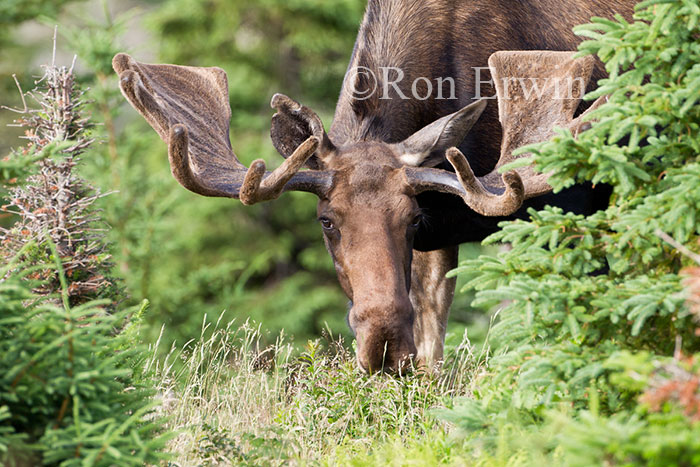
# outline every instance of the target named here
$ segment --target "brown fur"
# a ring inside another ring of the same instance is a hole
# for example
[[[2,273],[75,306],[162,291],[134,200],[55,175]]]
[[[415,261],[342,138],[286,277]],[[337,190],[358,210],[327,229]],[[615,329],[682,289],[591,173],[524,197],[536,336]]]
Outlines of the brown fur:
[[[408,291],[411,274],[411,238],[415,233],[410,224],[421,213],[410,188],[406,185],[398,155],[384,145],[375,143],[359,143],[325,156],[323,160],[327,169],[335,172],[334,188],[327,198],[320,201],[318,208],[318,217],[332,222],[332,229],[324,229],[326,245],[333,258],[341,286],[354,304],[349,316],[349,323],[357,337],[359,363],[364,368],[376,371],[383,368],[396,370],[409,355],[417,355],[413,337],[414,314]],[[360,150],[364,156],[361,160],[349,161]]]

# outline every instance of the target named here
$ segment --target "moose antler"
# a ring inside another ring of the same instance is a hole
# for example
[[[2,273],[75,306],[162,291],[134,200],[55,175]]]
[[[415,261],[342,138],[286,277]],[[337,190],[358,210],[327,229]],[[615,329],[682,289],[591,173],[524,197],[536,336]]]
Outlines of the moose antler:
[[[576,135],[587,127],[582,118],[605,101],[602,97],[577,119],[573,118],[591,76],[595,61],[593,57],[574,58],[575,52],[501,51],[490,56],[489,65],[497,92],[500,120],[503,132],[500,158],[492,172],[482,177],[475,176],[464,154],[457,148],[449,148],[446,155],[456,173],[424,168],[405,168],[406,175],[418,193],[426,191],[437,191],[454,194],[463,198],[466,204],[475,211],[486,216],[507,216],[518,210],[524,200],[551,192],[551,188],[547,182],[549,175],[536,173],[530,165],[501,175],[498,168],[527,155],[513,156],[513,151],[520,147],[549,139],[557,126],[569,129]]]
[[[284,191],[306,191],[322,196],[332,187],[332,173],[318,171],[298,172],[314,153],[321,142],[317,136],[308,137],[274,172],[266,172],[265,162],[261,159],[255,160],[248,169],[235,157],[229,138],[229,124],[231,116],[226,73],[219,68],[207,68],[139,63],[126,54],[117,54],[113,60],[113,67],[119,76],[122,93],[168,145],[171,170],[178,182],[190,191],[207,196],[237,198],[248,205],[277,198]]]
[[[310,134],[317,138],[320,143],[317,151],[317,155],[327,154],[335,148],[324,129],[321,119],[309,108],[282,94],[275,94],[271,101],[271,107],[277,110],[271,121],[271,138],[276,149],[285,158],[292,154],[307,137],[306,135]],[[306,163],[306,167],[320,171],[322,164],[317,157],[312,157]]]

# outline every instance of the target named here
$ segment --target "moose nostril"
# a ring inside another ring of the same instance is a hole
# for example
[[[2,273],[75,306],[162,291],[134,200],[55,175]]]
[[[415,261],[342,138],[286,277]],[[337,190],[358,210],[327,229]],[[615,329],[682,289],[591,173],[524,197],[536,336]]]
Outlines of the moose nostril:
[[[371,366],[368,360],[358,355],[357,360],[360,368],[366,373],[370,374],[372,373]]]
[[[411,337],[400,341],[389,342],[377,339],[373,341],[371,335],[361,347],[358,351],[357,358],[358,363],[362,370],[370,374],[380,372],[392,374],[405,375],[411,373],[415,364],[415,359],[417,351]]]
[[[364,353],[358,353],[357,358],[359,365],[364,372],[371,374],[378,372],[384,371],[384,365],[385,359],[383,355],[379,354],[371,353],[372,354]]]
[[[360,366],[366,373],[371,374],[379,372],[391,372],[392,363],[391,356],[386,352],[374,352],[370,353],[358,354],[358,362]]]

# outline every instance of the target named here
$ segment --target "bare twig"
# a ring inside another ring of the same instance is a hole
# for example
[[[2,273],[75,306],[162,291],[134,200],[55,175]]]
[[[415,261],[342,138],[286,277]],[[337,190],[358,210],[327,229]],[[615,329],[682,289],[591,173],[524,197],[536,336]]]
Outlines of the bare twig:
[[[56,52],[57,40],[57,31],[58,27],[56,24],[54,28],[53,41],[53,46],[52,59],[51,68],[55,67]]]
[[[4,105],[0,107],[2,109],[3,109],[18,113],[27,113],[29,109],[26,103],[25,97],[25,93],[24,93],[18,80],[16,74],[12,74],[13,78],[18,89],[22,100],[23,108],[22,110],[9,107]],[[20,126],[18,125],[8,125],[11,126]]]
[[[693,252],[683,245],[678,242],[670,236],[664,232],[659,229],[658,228],[655,232],[656,235],[664,241],[675,248],[679,251],[684,255],[690,258],[697,263],[700,264],[700,255]]]

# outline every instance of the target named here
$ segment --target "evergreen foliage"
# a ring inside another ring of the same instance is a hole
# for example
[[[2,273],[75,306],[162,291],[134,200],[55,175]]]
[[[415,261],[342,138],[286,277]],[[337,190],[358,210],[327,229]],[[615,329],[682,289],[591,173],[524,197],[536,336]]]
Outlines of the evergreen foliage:
[[[44,15],[53,16],[57,15],[63,5],[77,0],[32,0],[28,1],[24,0],[5,0],[0,5],[0,27],[5,27],[23,22]]]
[[[585,180],[609,184],[615,189],[609,208],[586,218],[551,208],[531,213],[531,220],[505,223],[486,243],[509,242],[513,248],[495,257],[465,262],[455,273],[471,277],[467,287],[478,290],[475,306],[499,306],[498,321],[492,330],[493,356],[487,376],[481,379],[477,397],[444,415],[471,433],[475,443],[490,442],[488,437],[538,426],[545,431],[553,409],[567,407],[562,435],[555,437],[562,443],[543,447],[543,451],[563,456],[565,464],[597,464],[606,461],[688,466],[697,463],[700,456],[694,412],[676,397],[657,398],[647,395],[639,406],[639,395],[658,386],[655,382],[675,358],[700,351],[697,326],[687,308],[681,269],[689,260],[661,238],[666,233],[691,250],[698,249],[700,194],[697,181],[700,174],[700,5],[691,0],[640,2],[633,22],[598,19],[574,30],[588,39],[581,44],[581,54],[598,54],[610,75],[589,98],[608,95],[609,101],[593,113],[593,128],[575,138],[563,129],[550,141],[520,150],[532,153],[540,171],[554,173],[551,183],[557,190]],[[697,384],[684,386],[686,398],[699,396]],[[682,377],[697,380],[697,367]]]
[[[139,465],[156,462],[163,457],[162,451],[167,440],[153,414],[154,405],[149,402],[153,393],[140,369],[144,359],[144,348],[125,331],[115,334],[115,329],[122,328],[136,310],[126,310],[111,314],[105,313],[104,308],[107,302],[90,302],[73,308],[67,302],[68,288],[63,289],[64,304],[60,306],[33,295],[27,288],[22,274],[10,276],[0,283],[0,371],[0,463],[7,466],[18,465]],[[5,267],[0,272],[5,275],[9,269]]]
[[[0,258],[7,262],[19,255],[17,259],[25,267],[41,266],[53,254],[48,247],[55,245],[68,279],[68,291],[71,304],[79,304],[92,299],[107,298],[113,301],[119,300],[116,280],[109,275],[111,264],[104,237],[105,226],[101,226],[93,204],[101,196],[74,172],[81,155],[94,141],[88,134],[90,124],[81,114],[81,92],[75,87],[72,70],[65,67],[47,66],[41,86],[29,94],[40,106],[35,110],[28,110],[16,123],[26,128],[25,138],[29,140],[28,146],[13,155],[15,161],[43,155],[38,161],[38,173],[29,176],[26,183],[10,188],[11,205],[1,208],[6,212],[17,215],[19,219],[11,229],[0,228]],[[40,281],[35,292],[47,296],[56,296],[61,286],[53,269],[35,269],[32,277]]]
[[[85,130],[90,126],[80,111],[80,93],[74,85],[72,68],[52,66],[45,67],[45,74],[34,91],[27,94],[37,101],[39,109],[28,112],[21,122],[25,127],[29,145],[5,162],[5,176],[16,177],[28,163],[35,162],[39,170],[25,181],[12,180],[12,207],[5,208],[19,217],[14,228],[0,230],[0,257],[4,260],[0,272],[0,464],[5,465],[140,465],[160,461],[167,438],[154,415],[149,382],[142,368],[145,350],[138,340],[138,328],[143,310],[118,310],[120,295],[111,272],[103,229],[97,228],[98,214],[93,205],[98,196],[74,171],[80,155],[93,143]]]

